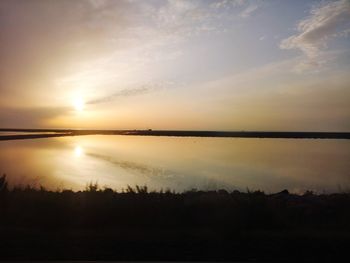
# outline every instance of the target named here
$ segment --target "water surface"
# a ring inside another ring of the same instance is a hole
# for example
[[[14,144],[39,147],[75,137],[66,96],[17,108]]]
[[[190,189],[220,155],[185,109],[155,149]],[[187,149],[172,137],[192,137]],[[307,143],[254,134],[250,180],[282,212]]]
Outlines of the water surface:
[[[84,189],[89,182],[97,182],[102,187],[106,186],[119,190],[130,185],[146,185],[151,189],[170,189],[182,191],[194,188],[206,190],[214,189],[261,190],[272,192],[288,189],[293,192],[302,192],[306,190],[313,190],[319,192],[335,192],[350,190],[350,140],[283,139],[209,138],[134,136],[118,136],[90,135],[86,136],[63,137],[28,140],[0,141],[0,173],[7,173],[10,185],[31,185],[37,187],[41,185],[53,190],[66,188],[76,190]]]

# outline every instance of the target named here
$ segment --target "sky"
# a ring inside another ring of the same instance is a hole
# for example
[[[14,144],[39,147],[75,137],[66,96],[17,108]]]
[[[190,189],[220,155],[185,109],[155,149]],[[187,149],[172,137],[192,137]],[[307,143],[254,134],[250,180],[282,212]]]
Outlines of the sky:
[[[211,130],[350,131],[350,0],[331,1],[225,0],[210,1],[158,0],[143,1],[127,0],[110,1],[106,0],[0,0],[0,127],[23,128],[145,129]]]

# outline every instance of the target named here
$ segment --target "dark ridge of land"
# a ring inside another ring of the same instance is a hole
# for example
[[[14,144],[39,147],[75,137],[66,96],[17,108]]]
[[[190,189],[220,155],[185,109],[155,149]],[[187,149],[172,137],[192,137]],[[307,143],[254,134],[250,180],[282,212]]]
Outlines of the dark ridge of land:
[[[260,191],[251,192],[203,191],[192,190],[182,193],[176,193],[168,191],[149,192],[146,187],[128,188],[122,192],[116,192],[111,189],[99,189],[96,185],[90,184],[85,191],[74,192],[67,190],[52,192],[44,189],[22,188],[7,189],[5,177],[0,177],[0,260],[123,260],[200,261],[325,261],[334,262],[348,257],[348,250],[350,242],[350,193],[314,195],[311,191],[301,195],[290,194],[287,190],[274,194],[266,194]]]
[[[3,140],[15,140],[32,139],[45,138],[56,137],[71,136],[73,135],[68,133],[64,133],[60,134],[58,133],[56,134],[34,134],[12,135],[0,135],[0,141]]]
[[[123,135],[146,136],[165,136],[188,137],[211,137],[242,138],[274,138],[297,139],[350,139],[350,132],[287,132],[279,131],[281,132],[269,131],[192,131],[170,130],[85,130],[63,129],[0,129],[0,140],[5,140],[28,139],[64,136],[91,135]],[[1,132],[10,132],[37,133],[35,134],[25,134],[1,135]]]

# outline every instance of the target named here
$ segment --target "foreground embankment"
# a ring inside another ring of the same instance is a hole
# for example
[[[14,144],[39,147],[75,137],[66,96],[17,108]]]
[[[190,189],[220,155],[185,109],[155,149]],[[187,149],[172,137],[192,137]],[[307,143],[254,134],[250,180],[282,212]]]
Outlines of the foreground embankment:
[[[190,191],[183,193],[161,192],[148,192],[146,187],[128,188],[123,192],[117,193],[110,189],[100,190],[92,184],[82,192],[65,191],[53,192],[44,189],[20,188],[8,190],[3,180],[0,192],[0,259],[29,260],[27,259],[64,260],[225,260],[235,261],[266,260],[272,261],[291,260],[335,260],[347,254],[350,241],[350,193],[318,195],[309,192],[304,195],[294,195],[285,191],[275,194],[265,194],[261,192],[228,192],[224,190],[214,191]]]

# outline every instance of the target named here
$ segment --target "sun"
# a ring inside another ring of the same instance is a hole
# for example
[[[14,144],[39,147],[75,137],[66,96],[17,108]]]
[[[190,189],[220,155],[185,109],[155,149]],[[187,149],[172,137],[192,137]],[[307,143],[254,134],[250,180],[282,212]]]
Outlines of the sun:
[[[81,98],[76,98],[73,103],[75,110],[79,112],[83,111],[84,109],[85,104],[83,99]]]

